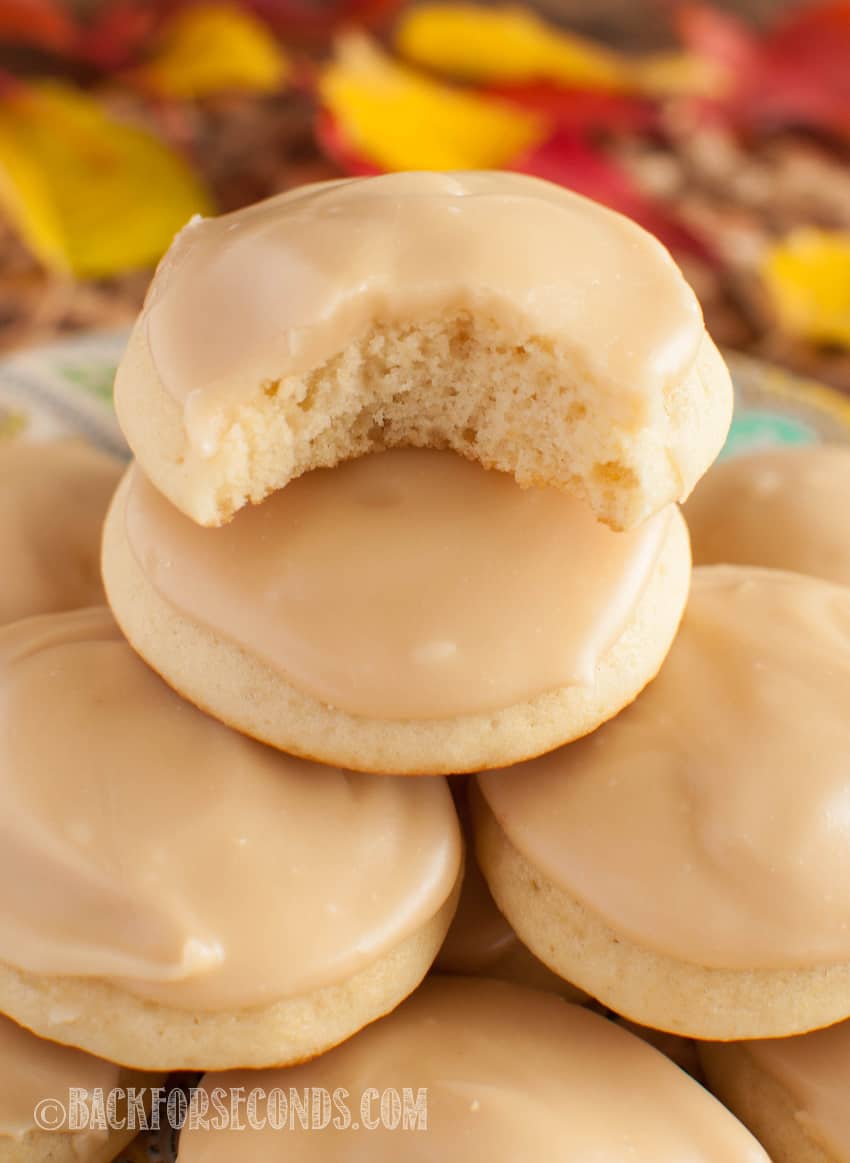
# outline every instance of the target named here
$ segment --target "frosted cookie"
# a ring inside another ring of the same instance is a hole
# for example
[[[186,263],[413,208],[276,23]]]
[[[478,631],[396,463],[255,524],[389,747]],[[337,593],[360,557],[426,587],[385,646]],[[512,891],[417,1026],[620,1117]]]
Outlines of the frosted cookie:
[[[140,1069],[164,1069],[271,1065],[301,1060],[324,1050],[399,1003],[420,982],[440,947],[454,910],[461,863],[461,838],[451,796],[444,780],[398,781],[312,767],[239,736],[182,701],[129,649],[105,608],[22,621],[0,631],[0,1010],[39,1034]]]
[[[570,1001],[582,1002],[588,996],[553,973],[520,942],[513,929],[497,908],[474,856],[470,852],[465,865],[464,877],[457,912],[433,967],[437,972],[504,980],[531,988],[550,990],[561,994]]]
[[[850,794],[850,590],[819,579],[773,571],[721,566],[695,569],[690,601],[678,636],[660,674],[634,705],[590,737],[534,762],[479,776],[475,812],[477,854],[495,899],[525,944],[550,967],[632,1021],[682,1035],[719,1040],[780,1036],[806,1031],[850,1016],[850,814],[844,810]]]
[[[70,440],[38,445],[16,440],[2,440],[0,448],[0,625],[33,615],[58,612],[104,601],[99,566],[101,529],[106,510],[124,467],[118,460],[77,441]]]
[[[436,972],[499,979],[534,988],[553,990],[571,1001],[579,1002],[587,1000],[587,994],[573,987],[546,967],[519,941],[514,930],[497,908],[474,855],[467,800],[467,779],[462,776],[449,781],[464,833],[466,857],[462,887],[456,913],[433,967]]]
[[[850,1023],[845,1023],[794,1038],[723,1044],[704,1044],[699,1049],[707,1080],[714,1093],[743,1120],[769,1151],[773,1163],[850,1163]]]
[[[207,1074],[200,1085],[210,1101],[218,1087],[225,1096],[237,1088],[309,1095],[312,1087],[346,1096],[328,1115],[329,1125],[320,1130],[303,1130],[296,1119],[292,1129],[274,1130],[283,1106],[274,1100],[257,1104],[258,1117],[267,1119],[267,1128],[245,1131],[184,1129],[179,1146],[178,1163],[223,1163],[237,1157],[259,1163],[313,1163],[344,1158],[349,1163],[417,1163],[428,1160],[463,1163],[475,1158],[501,1163],[628,1159],[633,1163],[766,1163],[767,1156],[741,1124],[706,1092],[660,1054],[606,1020],[549,994],[495,981],[433,977],[397,1011],[323,1057],[290,1070]],[[387,1115],[381,1123],[381,1098],[398,1092],[399,1121],[392,1130],[392,1104],[384,1100]],[[411,1090],[406,1127],[401,1120],[404,1088]],[[413,1108],[419,1099],[428,1125],[422,1126]],[[379,1124],[372,1129],[350,1125],[363,1119]]]
[[[697,564],[734,563],[797,571],[850,585],[850,528],[845,507],[850,493],[850,449],[841,446],[817,445],[804,447],[766,450],[729,459],[713,467],[688,503],[685,512],[693,542],[694,559]]]
[[[555,489],[521,489],[508,474],[490,471],[447,451],[397,449],[307,474],[218,530],[203,529],[181,514],[133,467],[117,493],[104,530],[103,572],[110,605],[133,647],[181,694],[231,726],[288,752],[362,771],[443,774],[498,766],[536,755],[593,729],[633,699],[661,666],[684,607],[691,570],[687,532],[677,508],[667,508],[636,530],[616,534],[596,520],[585,504]]]
[[[514,475],[521,484],[549,484],[587,499],[598,516],[616,528],[628,528],[687,494],[721,449],[731,416],[732,390],[724,362],[706,333],[696,298],[662,245],[630,220],[551,183],[515,173],[402,173],[306,186],[217,219],[195,219],[179,234],[156,274],[117,377],[115,399],[122,430],[149,479],[177,507],[201,525],[218,525],[306,471],[395,445],[447,448]]]
[[[70,1047],[45,1041],[0,1015],[0,1163],[109,1163],[135,1135],[140,1123],[133,1123],[134,1114],[127,1115],[126,1094],[115,1104],[115,1122],[125,1122],[124,1129],[81,1126],[82,1122],[101,1122],[101,1110],[71,1091],[102,1092],[106,1097],[113,1091],[138,1090],[142,1116],[150,1109],[150,1089],[164,1079],[134,1073]]]
[[[702,1068],[698,1053],[698,1043],[692,1039],[643,1026],[609,1012],[605,1015],[649,1044],[699,1081],[703,1081]]]

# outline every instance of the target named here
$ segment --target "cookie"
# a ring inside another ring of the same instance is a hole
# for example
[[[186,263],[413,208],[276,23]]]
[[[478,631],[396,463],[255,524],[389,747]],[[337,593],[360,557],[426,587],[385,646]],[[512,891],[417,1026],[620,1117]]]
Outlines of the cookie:
[[[698,1044],[694,1039],[686,1038],[640,1025],[607,1011],[607,1016],[666,1056],[678,1066],[700,1082],[704,1082],[698,1051]]]
[[[773,1163],[846,1163],[850,1158],[850,1110],[847,1099],[850,1088],[850,1023],[844,1023],[793,1038],[722,1044],[701,1044],[700,1055],[708,1083],[713,1092],[751,1128],[770,1154]]]
[[[678,637],[659,675],[634,705],[590,737],[530,763],[480,775],[475,806],[477,855],[496,902],[524,942],[547,965],[615,1011],[641,1024],[686,1036],[725,1041],[802,1033],[850,1015],[850,817],[841,807],[850,796],[850,590],[817,578],[752,568],[718,566],[695,569],[689,603]]]
[[[115,1108],[115,1122],[126,1122],[125,1128],[92,1129],[84,1124],[100,1118],[101,1111],[71,1091],[100,1092],[107,1096],[113,1091],[138,1089],[143,1113],[150,1108],[150,1089],[165,1081],[160,1077],[136,1074],[67,1046],[63,1046],[41,1039],[0,1015],[0,1163],[109,1163],[135,1136],[137,1127],[126,1107],[126,1093]]]
[[[0,630],[0,702],[5,727],[0,737],[0,1010],[43,1036],[142,1070],[288,1064],[319,1053],[398,1004],[422,979],[440,947],[455,908],[462,852],[457,816],[445,780],[398,781],[311,766],[237,735],[178,698],[129,648],[105,608],[20,621]]]
[[[237,1157],[263,1163],[281,1160],[302,1163],[344,1159],[353,1163],[403,1163],[439,1159],[445,1163],[537,1161],[607,1159],[647,1163],[768,1163],[767,1156],[743,1126],[701,1087],[658,1052],[605,1019],[550,994],[496,981],[434,976],[394,1013],[319,1059],[287,1071],[212,1073],[203,1078],[194,1121],[182,1130],[177,1163],[217,1163]],[[211,1126],[216,1098],[226,1111],[237,1094],[256,1095],[254,1127],[245,1118],[242,1131]],[[306,1129],[291,1109],[296,1097],[310,1103]],[[323,1113],[319,1101],[324,1094],[330,1099]],[[321,1129],[310,1129],[314,1111]]]
[[[689,500],[685,512],[692,538],[694,559],[697,564],[732,563],[795,571],[850,585],[850,535],[843,501],[850,493],[850,448],[836,445],[815,445],[764,450],[731,458],[714,466]]]
[[[106,510],[124,467],[118,460],[73,439],[38,445],[12,439],[0,442],[0,625],[34,615],[70,610],[104,601],[99,565],[101,529]]]
[[[248,502],[257,503],[305,471],[398,445],[446,448],[513,475],[521,483],[567,488],[613,528],[628,528],[687,495],[721,448],[731,419],[732,388],[724,362],[706,333],[697,300],[663,246],[633,222],[561,187],[517,173],[399,173],[302,187],[218,219],[195,219],[179,234],[157,273],[116,378],[115,401],[122,430],[148,478],[175,506],[201,525],[220,525]]]
[[[555,489],[521,489],[508,474],[488,471],[448,451],[398,449],[309,473],[219,530],[202,529],[179,512],[134,467],[118,490],[104,530],[103,570],[109,603],[132,645],[175,689],[219,719],[287,752],[357,770],[394,774],[447,774],[498,766],[536,755],[593,729],[630,702],[657,671],[672,641],[686,598],[691,568],[687,534],[678,509],[668,508],[636,530],[617,534],[595,520],[587,505]]]
[[[497,908],[475,857],[467,800],[467,778],[457,776],[450,784],[463,829],[467,855],[458,907],[433,968],[438,973],[501,979],[528,987],[550,990],[560,994],[570,1001],[579,1002],[589,1000],[584,992],[573,987],[542,964],[519,940],[514,930]]]

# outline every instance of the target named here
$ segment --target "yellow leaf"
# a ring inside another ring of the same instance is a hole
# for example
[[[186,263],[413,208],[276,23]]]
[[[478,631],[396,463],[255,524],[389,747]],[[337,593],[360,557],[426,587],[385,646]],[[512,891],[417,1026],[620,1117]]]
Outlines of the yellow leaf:
[[[631,66],[631,71],[634,88],[648,96],[655,97],[693,96],[714,97],[721,95],[729,89],[730,79],[728,72],[715,62],[688,52],[671,52],[650,55],[634,61]]]
[[[435,3],[418,6],[403,15],[397,29],[396,44],[403,56],[428,69],[471,81],[507,83],[547,81],[578,88],[636,92],[649,96],[714,95],[728,84],[726,72],[708,60],[681,51],[633,59],[547,24],[531,11],[520,7],[488,8],[464,4]]]
[[[471,5],[435,3],[418,6],[403,15],[396,34],[396,43],[402,55],[421,66],[472,81],[485,82],[519,82],[547,80],[575,86],[616,90],[631,87],[630,63],[619,55],[584,39],[549,26],[531,11],[518,7],[488,8]]]
[[[180,10],[166,28],[158,53],[135,74],[159,95],[175,99],[190,99],[227,91],[274,92],[287,82],[290,70],[287,58],[267,27],[250,12],[230,4],[197,4]]]
[[[814,342],[839,344],[850,348],[850,233],[823,231],[809,228],[796,231],[768,250],[763,263],[763,276],[782,323],[791,332]]]
[[[180,157],[149,133],[110,118],[92,98],[60,83],[42,83],[17,90],[0,104],[0,201],[31,249],[46,266],[82,277],[104,276],[154,264],[164,252],[175,232],[195,213],[208,211],[211,203],[203,187]]]
[[[495,100],[460,90],[426,77],[390,59],[366,38],[353,33],[339,41],[335,58],[323,71],[318,85],[322,101],[336,119],[353,148],[385,170],[438,170],[500,168],[539,141],[546,131],[546,124],[539,116],[519,110]]]

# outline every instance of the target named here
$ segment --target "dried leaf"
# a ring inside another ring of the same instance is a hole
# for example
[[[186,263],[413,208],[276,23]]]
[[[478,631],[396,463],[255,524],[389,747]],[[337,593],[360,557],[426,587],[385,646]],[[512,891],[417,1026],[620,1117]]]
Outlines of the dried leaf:
[[[339,125],[339,131],[352,150],[383,170],[500,168],[546,135],[546,123],[538,115],[518,109],[492,98],[450,87],[393,61],[366,37],[353,34],[340,40],[335,58],[321,72],[318,89],[325,109]]]
[[[92,98],[59,83],[47,83],[19,88],[0,103],[0,200],[32,250],[47,267],[85,277],[108,275],[151,265],[160,257],[174,234],[194,213],[208,211],[210,202],[203,188],[180,157],[147,132],[111,119]]]
[[[799,229],[767,251],[762,268],[762,274],[783,326],[790,332],[816,343],[835,344],[850,348],[850,234],[807,229]]]
[[[548,80],[579,87],[610,89],[627,88],[631,80],[628,64],[617,54],[574,35],[552,28],[531,11],[520,7],[488,8],[461,3],[451,4],[431,3],[415,7],[403,15],[396,32],[396,44],[403,56],[424,67],[471,81],[522,82]]]
[[[76,26],[63,6],[55,0],[0,0],[0,41],[22,42],[49,50],[61,52],[70,50],[77,40]]]
[[[202,97],[225,91],[274,92],[281,88],[289,74],[289,64],[282,50],[268,28],[253,14],[231,3],[206,3],[179,10],[163,30],[160,44],[149,62],[135,73],[158,96],[180,100]]]

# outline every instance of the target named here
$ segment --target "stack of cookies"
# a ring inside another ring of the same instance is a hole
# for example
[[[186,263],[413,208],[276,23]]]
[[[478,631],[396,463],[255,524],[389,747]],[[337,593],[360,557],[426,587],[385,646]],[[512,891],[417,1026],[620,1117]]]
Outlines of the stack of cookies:
[[[136,459],[115,490],[103,531],[104,606],[95,587],[27,605],[19,594],[0,636],[0,1059],[27,1063],[14,1105],[0,1096],[0,1160],[110,1160],[120,1137],[44,1133],[24,1111],[71,1079],[205,1071],[201,1093],[427,1089],[427,1131],[412,1135],[390,1125],[260,1126],[239,1133],[198,1119],[180,1135],[179,1161],[517,1160],[763,1163],[768,1157],[745,1126],[671,1059],[704,1076],[781,1162],[847,1160],[850,1118],[836,1114],[818,1078],[850,1075],[850,1034],[796,1036],[850,1018],[850,595],[837,581],[747,563],[692,567],[687,527],[678,507],[719,454],[731,418],[732,386],[691,291],[661,245],[626,219],[550,184],[514,174],[402,174],[309,186],[221,219],[190,222],[157,272],[115,383],[118,418]],[[695,499],[709,528],[736,516],[728,492],[712,507],[709,478]]]

